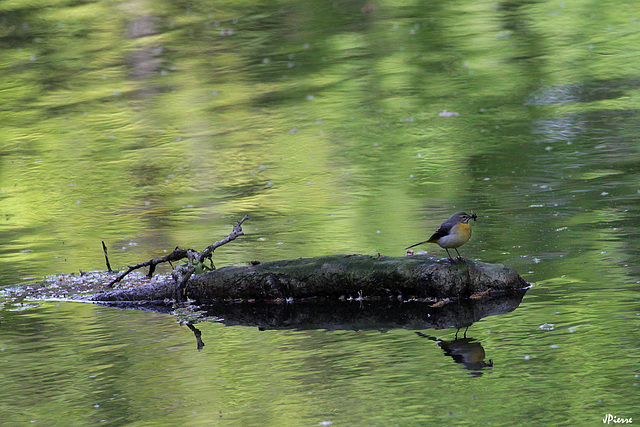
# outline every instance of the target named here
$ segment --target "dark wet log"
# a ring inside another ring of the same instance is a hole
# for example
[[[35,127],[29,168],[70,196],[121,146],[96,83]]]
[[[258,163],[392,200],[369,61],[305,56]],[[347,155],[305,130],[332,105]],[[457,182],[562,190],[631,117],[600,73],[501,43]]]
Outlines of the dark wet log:
[[[268,262],[253,266],[224,268],[195,277],[189,285],[188,292],[193,299],[209,301],[227,298],[259,299],[358,296],[375,297],[397,296],[422,298],[433,297],[439,298],[468,297],[475,293],[491,290],[508,290],[526,287],[527,283],[512,269],[503,265],[482,263],[466,259],[452,261],[425,256],[392,257],[360,255],[334,255],[322,257]]]
[[[197,276],[193,276],[186,286],[186,295],[199,303],[224,300],[249,299],[264,300],[287,299],[358,297],[373,298],[377,297],[426,298],[465,298],[477,293],[489,291],[510,291],[527,287],[528,283],[511,268],[500,264],[490,264],[464,259],[454,261],[419,255],[403,257],[394,257],[359,255],[333,255],[321,257],[267,262],[256,265],[236,267],[226,267]],[[127,290],[107,292],[93,295],[91,301],[147,301],[171,298],[175,295],[175,283],[164,283]]]

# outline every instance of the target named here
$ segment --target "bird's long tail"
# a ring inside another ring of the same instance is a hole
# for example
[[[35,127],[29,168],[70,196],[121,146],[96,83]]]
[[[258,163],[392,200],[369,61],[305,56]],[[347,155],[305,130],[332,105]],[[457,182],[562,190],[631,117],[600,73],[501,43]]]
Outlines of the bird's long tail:
[[[404,249],[409,249],[422,244],[430,242],[430,238],[429,240],[418,243],[417,243],[406,248]]]

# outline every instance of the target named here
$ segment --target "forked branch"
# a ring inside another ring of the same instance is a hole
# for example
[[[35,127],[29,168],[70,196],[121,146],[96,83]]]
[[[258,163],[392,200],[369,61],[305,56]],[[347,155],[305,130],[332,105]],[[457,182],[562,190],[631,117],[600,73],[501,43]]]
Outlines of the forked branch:
[[[238,237],[244,235],[244,233],[241,226],[245,220],[249,219],[248,215],[246,215],[241,219],[234,225],[232,233],[224,239],[215,242],[211,245],[206,248],[201,252],[197,254],[197,259],[201,264],[206,259],[210,259],[215,249],[221,246],[234,240]]]
[[[119,275],[107,285],[112,287],[133,271],[145,267],[149,267],[148,277],[152,276],[157,265],[166,262],[178,261],[187,257],[191,254],[195,254],[195,259],[201,263],[206,259],[210,259],[215,249],[234,240],[238,237],[244,235],[241,225],[250,217],[247,214],[234,225],[232,233],[224,239],[215,242],[207,247],[202,252],[197,252],[192,249],[184,249],[176,248],[170,254],[137,264],[133,266],[128,266],[127,270]],[[190,273],[186,279],[182,277],[183,285],[191,275]],[[178,286],[182,285],[178,282]]]

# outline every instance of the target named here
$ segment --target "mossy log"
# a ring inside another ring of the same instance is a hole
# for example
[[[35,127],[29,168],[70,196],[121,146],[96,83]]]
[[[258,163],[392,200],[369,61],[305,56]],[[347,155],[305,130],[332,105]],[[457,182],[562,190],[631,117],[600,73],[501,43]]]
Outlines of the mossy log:
[[[255,265],[226,267],[192,277],[185,287],[186,296],[199,303],[241,299],[254,300],[325,298],[358,297],[447,298],[466,297],[486,291],[511,291],[525,288],[529,285],[514,269],[500,264],[489,264],[467,259],[452,260],[420,255],[397,257],[358,255],[333,255],[320,257],[266,262]],[[151,301],[175,297],[175,284],[161,283],[128,290],[116,290],[93,295],[90,299],[96,301]]]

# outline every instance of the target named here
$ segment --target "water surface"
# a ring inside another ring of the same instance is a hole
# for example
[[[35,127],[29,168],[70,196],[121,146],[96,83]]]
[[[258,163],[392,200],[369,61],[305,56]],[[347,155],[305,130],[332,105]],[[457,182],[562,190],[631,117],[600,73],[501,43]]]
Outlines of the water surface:
[[[101,241],[107,244],[113,267],[122,267],[164,254],[177,246],[201,249],[230,233],[234,223],[248,213],[244,236],[214,253],[216,266],[340,253],[402,255],[406,246],[425,239],[454,211],[476,211],[473,239],[460,250],[465,257],[510,265],[534,285],[515,312],[487,317],[470,327],[467,336],[479,342],[493,365],[476,375],[451,357],[436,342],[403,328],[380,331],[268,330],[215,323],[198,323],[206,347],[198,351],[193,333],[169,315],[60,302],[44,302],[32,308],[7,302],[0,312],[0,412],[3,423],[47,425],[127,424],[334,425],[522,424],[600,425],[605,414],[638,418],[640,216],[638,59],[640,9],[627,2],[393,2],[172,2],[151,0],[126,2],[4,2],[0,7],[0,285],[7,287],[52,274],[105,269]],[[455,341],[455,329],[424,329],[422,333],[447,342]],[[438,247],[424,246],[430,254],[444,255]]]

